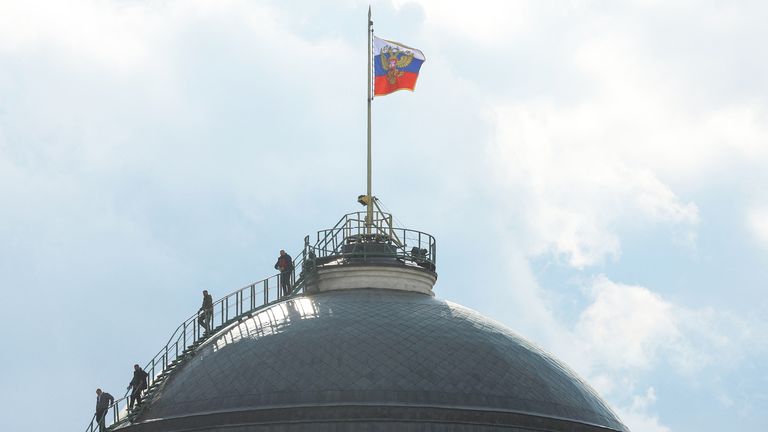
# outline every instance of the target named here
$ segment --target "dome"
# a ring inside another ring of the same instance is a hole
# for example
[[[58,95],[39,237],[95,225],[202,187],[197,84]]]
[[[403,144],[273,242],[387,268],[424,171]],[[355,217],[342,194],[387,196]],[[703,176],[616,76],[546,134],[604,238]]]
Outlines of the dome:
[[[597,394],[568,367],[503,326],[467,308],[416,291],[383,289],[342,289],[295,296],[244,317],[210,337],[185,364],[164,383],[136,423],[125,429],[141,431],[224,430],[230,431],[275,430],[472,430],[629,431]]]

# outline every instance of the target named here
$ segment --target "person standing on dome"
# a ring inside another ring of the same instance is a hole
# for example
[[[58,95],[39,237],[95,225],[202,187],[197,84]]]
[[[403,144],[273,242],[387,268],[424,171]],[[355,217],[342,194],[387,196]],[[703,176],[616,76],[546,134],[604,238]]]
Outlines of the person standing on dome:
[[[203,290],[203,302],[201,307],[198,312],[198,321],[199,325],[205,329],[205,334],[209,333],[211,329],[212,320],[213,316],[213,302],[212,297],[207,290]]]
[[[137,364],[135,364],[133,378],[129,384],[128,389],[132,389],[129,402],[129,409],[132,409],[135,401],[137,403],[137,407],[140,407],[142,403],[141,392],[148,387],[147,378],[148,380],[148,374]]]
[[[99,432],[103,432],[106,431],[105,418],[109,407],[114,403],[114,399],[112,395],[106,392],[103,392],[99,387],[96,390],[97,397],[95,415],[99,428]]]
[[[283,296],[287,296],[290,292],[290,281],[292,272],[294,268],[293,262],[291,256],[284,251],[285,250],[280,250],[280,254],[274,268],[280,270],[280,285],[282,289]]]

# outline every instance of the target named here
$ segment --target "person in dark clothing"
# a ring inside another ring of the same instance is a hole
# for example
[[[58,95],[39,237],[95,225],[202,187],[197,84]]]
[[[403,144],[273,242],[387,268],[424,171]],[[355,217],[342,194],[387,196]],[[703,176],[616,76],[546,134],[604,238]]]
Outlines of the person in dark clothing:
[[[128,389],[132,389],[130,397],[129,405],[129,409],[132,409],[135,401],[137,403],[137,407],[141,406],[142,402],[141,397],[141,392],[148,387],[147,378],[148,380],[148,375],[138,364],[134,364],[134,371],[133,378],[129,384]]]
[[[280,255],[274,267],[280,271],[280,285],[282,289],[283,296],[287,296],[290,292],[290,281],[291,277],[294,267],[293,262],[291,256],[284,251],[285,250],[280,250]]]
[[[103,432],[106,431],[105,418],[109,408],[114,402],[114,399],[112,395],[106,392],[104,392],[100,389],[96,389],[97,398],[96,402],[96,406],[95,415],[99,428],[99,432]]]
[[[212,320],[213,316],[213,302],[212,297],[207,290],[203,290],[203,302],[201,307],[198,312],[198,321],[199,325],[205,329],[205,334],[209,333],[211,329]]]

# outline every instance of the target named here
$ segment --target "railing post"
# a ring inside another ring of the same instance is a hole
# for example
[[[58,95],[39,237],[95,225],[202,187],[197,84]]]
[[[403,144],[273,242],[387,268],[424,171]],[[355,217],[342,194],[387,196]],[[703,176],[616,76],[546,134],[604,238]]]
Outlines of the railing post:
[[[255,309],[255,284],[253,284],[250,286],[251,292],[250,298],[251,300],[251,310]]]
[[[225,303],[226,299],[225,297],[225,301],[220,302],[221,308],[220,317],[222,325],[224,321],[225,307]]]
[[[183,350],[186,350],[186,336],[187,322],[185,321],[183,325]]]
[[[269,303],[269,294],[268,296],[269,290],[269,278],[268,278],[264,280],[264,287],[263,291],[264,299],[264,303],[265,305]]]

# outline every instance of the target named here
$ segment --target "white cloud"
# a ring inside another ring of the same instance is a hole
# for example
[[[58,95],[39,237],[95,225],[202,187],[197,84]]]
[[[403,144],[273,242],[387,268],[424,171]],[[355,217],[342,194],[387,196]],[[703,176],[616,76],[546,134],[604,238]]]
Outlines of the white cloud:
[[[612,282],[604,277],[600,277],[589,287],[592,303],[583,311],[575,328],[576,335],[586,344],[585,348],[595,363],[591,366],[600,369],[648,369],[657,357],[659,350],[664,347],[670,347],[678,345],[683,337],[680,332],[673,306],[646,288],[619,284]]]
[[[692,230],[698,222],[698,210],[695,204],[684,202],[648,168],[630,162],[621,156],[606,137],[589,137],[600,130],[599,114],[587,108],[564,112],[549,105],[523,104],[500,108],[498,112],[497,169],[510,189],[523,189],[526,219],[531,231],[529,252],[534,255],[550,250],[559,255],[564,255],[572,266],[580,268],[601,262],[606,257],[618,258],[621,249],[616,229],[620,224],[665,223],[684,226],[684,230]]]
[[[510,33],[519,33],[529,28],[532,22],[532,15],[535,11],[531,4],[527,2],[512,2],[501,0],[495,0],[485,1],[481,7],[466,7],[466,3],[458,1],[432,0],[419,0],[415,2],[420,4],[425,8],[426,18],[426,25],[436,32],[456,33],[475,42],[491,45],[501,45],[506,43],[506,39]],[[397,0],[394,5],[400,7],[411,2]]]
[[[711,308],[691,309],[673,303],[645,287],[614,282],[602,275],[592,280],[583,290],[590,302],[582,311],[571,332],[570,343],[563,343],[564,338],[560,338],[560,355],[604,396],[613,401],[623,421],[634,431],[669,431],[653,413],[656,400],[655,388],[637,388],[645,376],[665,369],[667,376],[684,377],[696,386],[701,380],[717,383],[721,377],[737,370],[747,357],[766,350],[767,346],[762,335],[767,323],[761,318],[738,317],[727,311],[717,311]]]
[[[117,4],[108,2],[88,0],[74,0],[66,2],[32,0],[0,2],[0,51],[15,53],[54,50],[63,61],[88,61],[110,67],[113,73],[133,70],[138,65],[145,62],[151,39],[156,40],[162,36],[162,24],[151,11],[147,4],[140,2]]]
[[[659,55],[659,36],[637,27],[630,14],[638,4],[614,10],[610,20],[586,7],[562,7],[563,11],[580,14],[584,26],[590,24],[601,31],[590,31],[578,24],[564,28],[559,36],[547,35],[547,41],[556,40],[557,44],[545,47],[548,54],[542,61],[554,71],[549,84],[513,95],[493,95],[497,126],[492,158],[507,189],[503,194],[517,198],[514,207],[523,209],[529,230],[528,251],[532,256],[551,251],[574,267],[582,268],[621,257],[620,230],[624,227],[638,228],[646,224],[663,224],[690,245],[696,240],[700,211],[689,197],[713,180],[712,171],[768,160],[768,111],[762,94],[720,101],[702,88],[711,89],[721,81],[707,64],[712,55],[695,57],[682,64],[673,56]],[[529,73],[524,57],[515,72],[517,80],[539,83],[534,68]],[[694,56],[695,44],[685,36],[674,40]],[[499,39],[525,46],[512,29]],[[728,28],[735,28],[746,16],[729,14]],[[535,40],[543,29],[527,29],[526,37]],[[560,18],[545,19],[544,29]],[[731,51],[723,50],[722,56],[737,56]],[[677,12],[666,10],[671,21]]]
[[[756,238],[756,239],[761,246],[768,248],[768,207],[756,207],[748,211],[747,216],[747,225],[749,229]]]
[[[745,317],[738,317],[727,311],[719,311],[711,308],[691,309],[673,303],[643,286],[620,284],[603,276],[599,276],[584,288],[590,303],[581,313],[573,329],[578,349],[590,361],[582,366],[590,376],[597,371],[618,376],[625,372],[641,373],[662,365],[672,366],[678,373],[693,377],[704,369],[716,368],[723,372],[736,367],[749,350],[765,349],[766,343],[761,341],[760,331],[766,324],[763,320]]]
[[[767,156],[768,132],[765,121],[768,116],[765,105],[752,99],[709,105],[701,100],[700,89],[691,86],[691,81],[702,78],[690,76],[693,71],[675,69],[675,64],[656,56],[638,35],[618,31],[598,38],[587,40],[576,50],[570,60],[576,69],[583,73],[593,92],[579,108],[578,115],[565,113],[566,117],[581,123],[578,129],[567,123],[563,134],[574,134],[573,142],[589,142],[624,161],[659,172],[670,178],[702,177],[714,167],[735,159],[743,161],[747,158]]]
[[[619,416],[630,428],[634,432],[671,432],[670,428],[660,423],[658,417],[649,413],[656,401],[655,391],[653,387],[649,387],[644,394],[634,396],[631,405],[618,410]]]
[[[768,110],[751,102],[708,109],[686,104],[687,98],[673,77],[667,76],[664,64],[622,53],[642,51],[621,37],[603,39],[587,42],[573,54],[573,64],[584,73],[593,92],[577,104],[566,104],[547,99],[500,103],[497,108],[496,166],[508,189],[523,191],[527,219],[532,232],[530,253],[535,254],[550,251],[564,256],[572,266],[580,268],[618,257],[621,249],[617,228],[623,225],[637,226],[644,223],[664,223],[673,225],[683,238],[694,239],[699,217],[698,207],[675,194],[671,184],[689,185],[708,180],[708,172],[715,167],[768,157]]]

